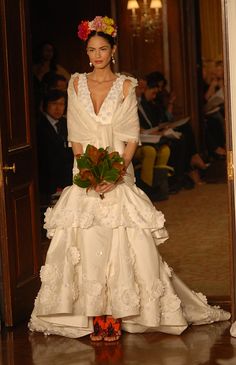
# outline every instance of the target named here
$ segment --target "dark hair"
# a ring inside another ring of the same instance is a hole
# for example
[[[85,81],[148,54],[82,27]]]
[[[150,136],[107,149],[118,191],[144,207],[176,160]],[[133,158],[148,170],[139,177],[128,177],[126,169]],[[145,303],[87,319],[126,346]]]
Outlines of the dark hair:
[[[55,72],[51,71],[49,72],[47,72],[43,77],[41,81],[44,92],[46,92],[52,89],[56,88],[56,85],[58,81],[63,81],[67,82],[67,80],[64,76],[60,74],[56,74]]]
[[[36,63],[40,63],[42,59],[42,55],[44,47],[48,45],[52,47],[53,51],[53,56],[50,62],[50,70],[52,71],[56,71],[57,67],[57,52],[55,47],[52,42],[48,41],[44,41],[40,43],[34,53],[34,57],[33,55],[34,61]]]
[[[164,87],[167,83],[167,81],[162,73],[158,71],[154,71],[154,72],[149,73],[145,78],[147,82],[147,87],[150,88],[158,87],[159,86],[159,82],[164,82]]]
[[[49,102],[55,101],[61,98],[64,98],[66,105],[67,100],[67,96],[66,92],[65,92],[61,90],[53,89],[51,90],[50,90],[44,95],[43,100],[43,104],[42,106],[44,111],[46,111],[47,107]]]
[[[86,47],[88,43],[91,38],[97,35],[103,38],[108,41],[108,42],[110,45],[112,49],[116,43],[116,39],[110,35],[101,31],[98,31],[98,32],[94,30],[93,32],[92,30],[88,37],[85,43]]]

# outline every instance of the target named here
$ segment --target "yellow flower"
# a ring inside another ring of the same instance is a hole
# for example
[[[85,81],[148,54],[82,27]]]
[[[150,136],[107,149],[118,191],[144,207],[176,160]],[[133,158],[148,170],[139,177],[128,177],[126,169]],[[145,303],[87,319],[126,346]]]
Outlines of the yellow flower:
[[[110,35],[114,32],[114,27],[111,26],[107,26],[106,29],[106,33]]]
[[[106,16],[103,18],[103,21],[105,24],[109,26],[110,25],[114,25],[114,20],[113,19]]]

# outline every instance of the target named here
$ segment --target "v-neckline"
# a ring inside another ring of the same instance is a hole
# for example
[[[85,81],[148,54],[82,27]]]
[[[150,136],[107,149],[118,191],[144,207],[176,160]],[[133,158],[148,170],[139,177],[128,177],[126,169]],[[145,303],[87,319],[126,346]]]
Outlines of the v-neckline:
[[[91,104],[93,112],[96,115],[94,116],[99,116],[100,112],[102,109],[111,92],[115,86],[117,82],[120,77],[120,75],[117,75],[117,78],[113,81],[112,85],[109,90],[100,106],[98,113],[95,112],[95,110],[93,102],[91,95],[91,93],[88,86],[88,77],[87,79],[88,74],[86,73],[84,74],[85,78],[85,82],[89,98],[89,100]]]

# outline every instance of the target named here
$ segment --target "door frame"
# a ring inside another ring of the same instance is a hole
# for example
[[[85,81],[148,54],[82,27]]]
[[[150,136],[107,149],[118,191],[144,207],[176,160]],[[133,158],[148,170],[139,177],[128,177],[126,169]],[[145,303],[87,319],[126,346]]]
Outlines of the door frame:
[[[236,161],[236,71],[235,67],[236,59],[236,49],[235,38],[236,26],[235,22],[236,14],[236,4],[235,0],[221,0],[222,10],[223,47],[224,61],[225,94],[226,131],[227,137],[227,161],[228,179],[229,193],[228,197],[229,201],[229,226],[231,242],[231,296],[232,318],[234,321],[236,317],[236,202],[235,198],[236,184],[234,169],[234,161]]]

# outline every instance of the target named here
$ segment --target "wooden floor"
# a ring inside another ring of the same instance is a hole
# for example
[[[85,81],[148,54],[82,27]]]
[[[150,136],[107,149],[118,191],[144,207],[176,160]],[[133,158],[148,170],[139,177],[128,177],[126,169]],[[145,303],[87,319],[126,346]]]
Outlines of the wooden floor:
[[[217,364],[236,365],[236,338],[230,337],[229,332],[230,322],[222,322],[209,325],[189,327],[181,336],[174,336],[157,333],[153,334],[139,334],[135,335],[125,333],[119,342],[111,344],[106,344],[102,343],[92,344],[87,336],[79,340],[66,338],[58,336],[45,336],[39,333],[30,333],[27,329],[26,324],[20,326],[13,330],[2,329],[1,339],[0,360],[0,365],[86,365],[101,364],[134,365],[138,364],[147,365],[207,365]]]

